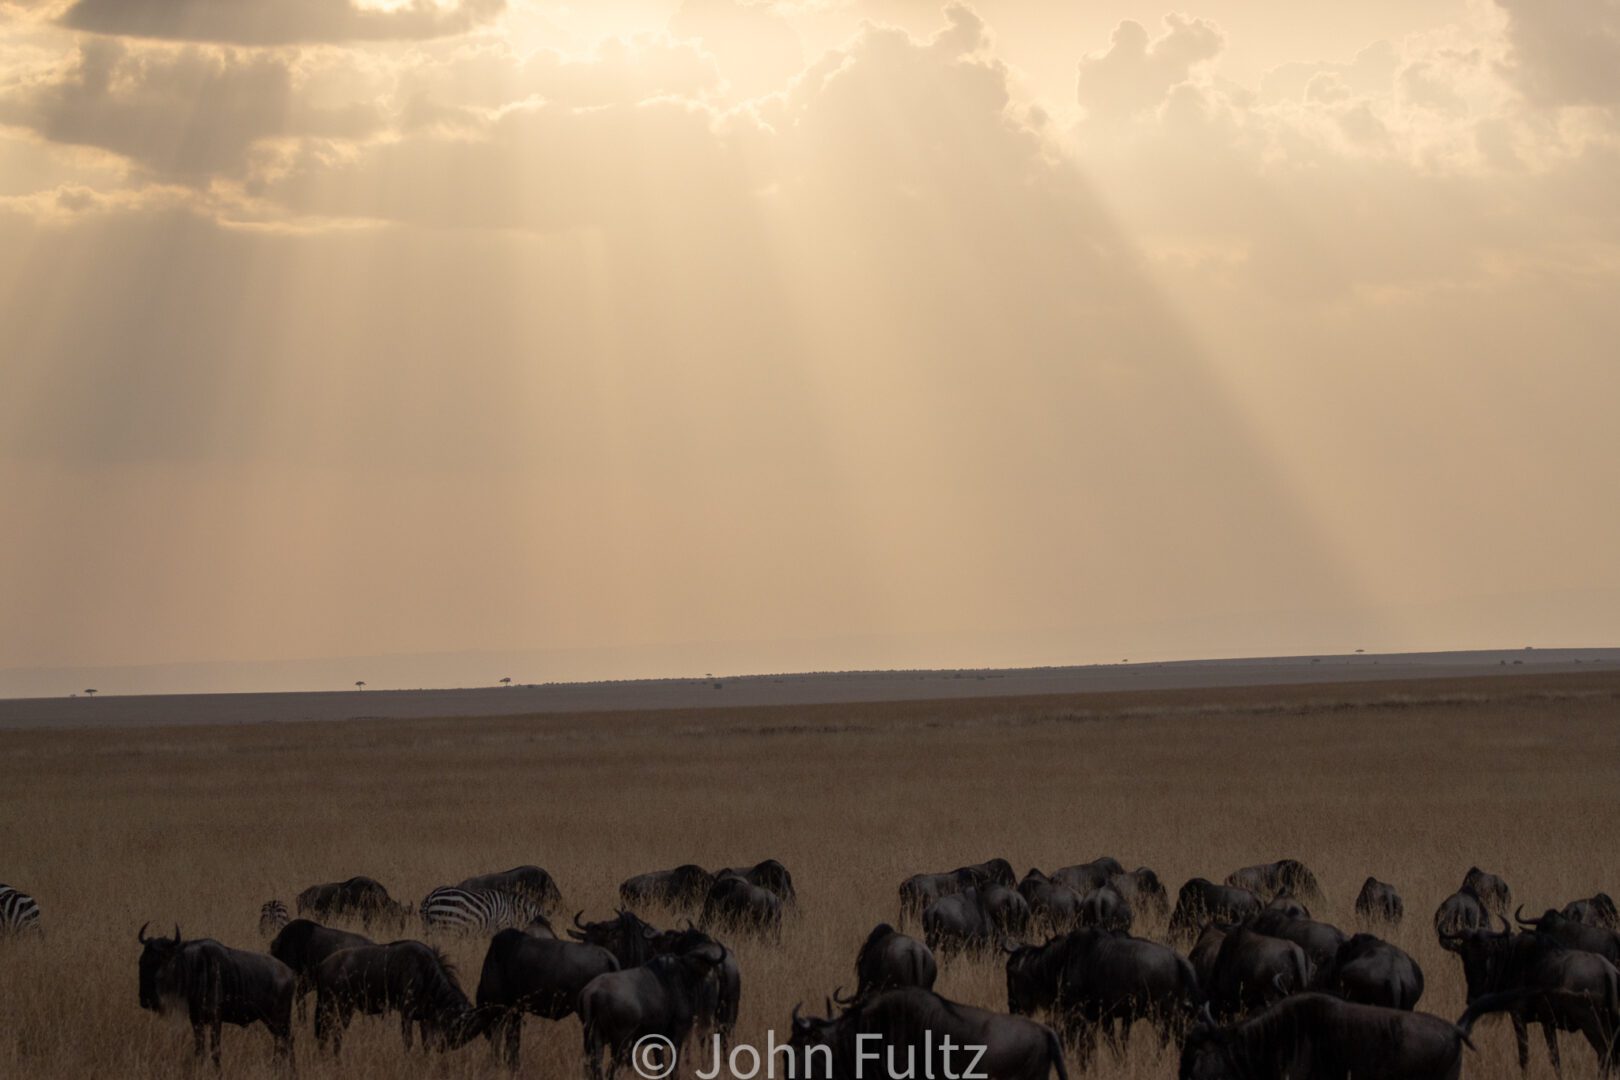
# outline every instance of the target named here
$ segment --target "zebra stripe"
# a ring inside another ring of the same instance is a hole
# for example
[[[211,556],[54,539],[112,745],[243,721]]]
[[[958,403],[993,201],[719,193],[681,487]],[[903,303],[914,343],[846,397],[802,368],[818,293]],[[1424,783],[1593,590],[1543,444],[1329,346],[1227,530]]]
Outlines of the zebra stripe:
[[[492,932],[508,928],[524,929],[543,916],[541,906],[531,898],[514,896],[498,889],[468,890],[455,887],[441,887],[428,894],[419,908],[426,928],[468,933],[477,932]]]
[[[20,934],[26,931],[37,931],[41,929],[39,906],[33,897],[10,886],[0,885],[0,935]]]
[[[259,926],[261,934],[265,936],[273,936],[286,926],[290,920],[290,915],[287,906],[279,900],[273,899],[264,904],[261,908]]]

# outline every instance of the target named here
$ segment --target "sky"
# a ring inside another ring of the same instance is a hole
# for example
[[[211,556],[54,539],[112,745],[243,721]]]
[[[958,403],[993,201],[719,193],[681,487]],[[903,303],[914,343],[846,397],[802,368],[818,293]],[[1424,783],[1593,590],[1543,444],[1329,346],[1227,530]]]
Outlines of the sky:
[[[432,656],[435,679],[456,681],[456,656],[532,657],[519,681],[720,671],[1086,662],[1104,659],[1620,643],[1620,0],[1200,0],[1164,1],[700,0],[0,0],[0,694],[19,672],[87,673],[236,664],[233,688],[261,689],[247,665],[394,655]]]

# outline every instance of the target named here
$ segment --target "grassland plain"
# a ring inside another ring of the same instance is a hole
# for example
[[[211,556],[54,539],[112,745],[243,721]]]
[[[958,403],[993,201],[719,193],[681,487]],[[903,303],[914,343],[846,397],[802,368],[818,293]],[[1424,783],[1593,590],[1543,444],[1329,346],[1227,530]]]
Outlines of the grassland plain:
[[[1408,902],[1408,922],[1389,936],[1419,959],[1429,980],[1422,1008],[1453,1019],[1464,1007],[1459,964],[1435,945],[1429,914],[1473,862],[1504,875],[1531,910],[1620,885],[1620,674],[1588,674],[1375,684],[1176,691],[1067,697],[443,720],[0,733],[0,878],[38,896],[49,928],[44,938],[0,945],[0,1077],[159,1077],[189,1070],[190,1032],[137,1008],[135,931],[144,922],[258,949],[257,907],[315,882],[368,873],[407,901],[470,873],[534,861],[558,875],[568,912],[610,913],[622,877],[690,860],[713,866],[777,857],[792,869],[801,898],[779,945],[736,941],[745,981],[739,1038],[761,1044],[801,999],[816,1013],[828,992],[853,983],[852,956],[873,923],[897,918],[896,886],[903,876],[997,856],[1046,869],[1107,854],[1156,868],[1172,890],[1192,875],[1219,878],[1240,864],[1296,856],[1317,871],[1329,900],[1318,915],[1350,929],[1354,893],[1369,872],[1397,884]],[[319,1056],[306,1024],[298,1029],[297,1068],[303,1077],[499,1076],[481,1043],[442,1057],[406,1056],[394,1024],[357,1018],[339,1066]],[[580,1076],[579,1023],[529,1020],[525,1028],[524,1073],[544,1077]],[[1001,966],[992,959],[948,963],[937,988],[950,997],[1000,1009],[1006,1004]],[[1122,1061],[1103,1053],[1087,1075],[1105,1079],[1174,1076],[1175,1058],[1141,1030]],[[1498,1020],[1479,1029],[1466,1077],[1516,1078],[1509,1028]],[[224,1068],[233,1077],[271,1076],[267,1034],[227,1029]],[[444,940],[471,994],[485,942]],[[1566,1075],[1595,1075],[1586,1047],[1565,1035]],[[1531,1075],[1553,1075],[1537,1042]]]

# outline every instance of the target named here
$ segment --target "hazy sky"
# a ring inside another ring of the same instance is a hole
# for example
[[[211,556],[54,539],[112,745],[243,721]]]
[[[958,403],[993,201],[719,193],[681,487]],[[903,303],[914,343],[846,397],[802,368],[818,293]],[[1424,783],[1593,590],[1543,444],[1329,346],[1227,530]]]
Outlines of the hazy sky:
[[[794,667],[1043,662],[1224,653],[1620,643],[1620,0],[1188,0],[1185,12],[1133,0],[539,2],[519,0],[0,0],[0,668],[71,667],[422,653],[585,649],[624,657],[623,674],[679,671],[712,642],[711,671],[768,662]]]

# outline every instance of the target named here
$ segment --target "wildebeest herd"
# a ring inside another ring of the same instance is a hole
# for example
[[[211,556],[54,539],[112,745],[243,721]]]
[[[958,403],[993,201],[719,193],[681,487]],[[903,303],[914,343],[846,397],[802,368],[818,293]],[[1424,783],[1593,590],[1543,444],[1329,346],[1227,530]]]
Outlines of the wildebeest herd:
[[[910,1076],[904,1062],[949,1040],[983,1050],[974,1067],[993,1080],[1067,1079],[1066,1046],[1084,1071],[1103,1043],[1119,1056],[1134,1024],[1150,1027],[1162,1047],[1178,1046],[1182,1080],[1384,1077],[1455,1078],[1464,1069],[1476,1020],[1500,1012],[1511,1019],[1521,1070],[1529,1067],[1531,1026],[1541,1027],[1552,1065],[1561,1070],[1557,1032],[1579,1033],[1605,1076],[1615,1063],[1620,1012],[1620,912],[1603,892],[1529,918],[1501,878],[1473,867],[1433,914],[1438,945],[1457,956],[1466,989],[1466,1010],[1454,1021],[1418,1011],[1426,976],[1412,956],[1373,932],[1404,919],[1404,904],[1395,887],[1369,876],[1354,901],[1359,932],[1347,933],[1310,915],[1323,893],[1310,869],[1293,859],[1236,869],[1220,883],[1194,877],[1170,899],[1156,872],[1105,858],[1017,878],[1004,858],[901,881],[897,922],[878,922],[854,955],[854,993],[833,989],[822,1017],[792,1009],[790,1045],[804,1075],[856,1080],[862,1037],[875,1036],[888,1054],[875,1075]],[[524,1016],[559,1021],[577,1015],[588,1076],[617,1073],[644,1037],[661,1036],[680,1053],[697,1033],[732,1043],[744,984],[736,955],[721,937],[756,936],[766,948],[779,942],[798,895],[785,865],[771,860],[711,872],[690,864],[627,879],[614,916],[590,922],[578,911],[560,937],[550,921],[564,897],[550,873],[533,865],[475,877],[433,890],[415,907],[396,901],[378,881],[363,877],[309,887],[296,895],[296,918],[281,901],[266,902],[259,915],[269,952],[231,948],[211,939],[139,932],[139,1005],[159,1013],[184,1010],[198,1054],[219,1063],[222,1026],[262,1023],[272,1034],[275,1059],[291,1067],[293,1037],[314,995],[313,1034],[321,1050],[336,1056],[354,1014],[393,1016],[406,1046],[448,1052],[483,1037],[499,1061],[518,1069]],[[946,999],[933,991],[941,966],[967,954],[1004,963],[1008,1012],[993,1012]],[[415,919],[425,936],[449,932],[489,937],[475,993],[470,999],[439,948],[420,940],[373,941],[377,929],[404,930]],[[0,887],[0,934],[39,931],[40,906],[15,888]],[[1146,920],[1164,925],[1163,940],[1133,934]],[[643,917],[656,913],[680,923],[661,928]]]

